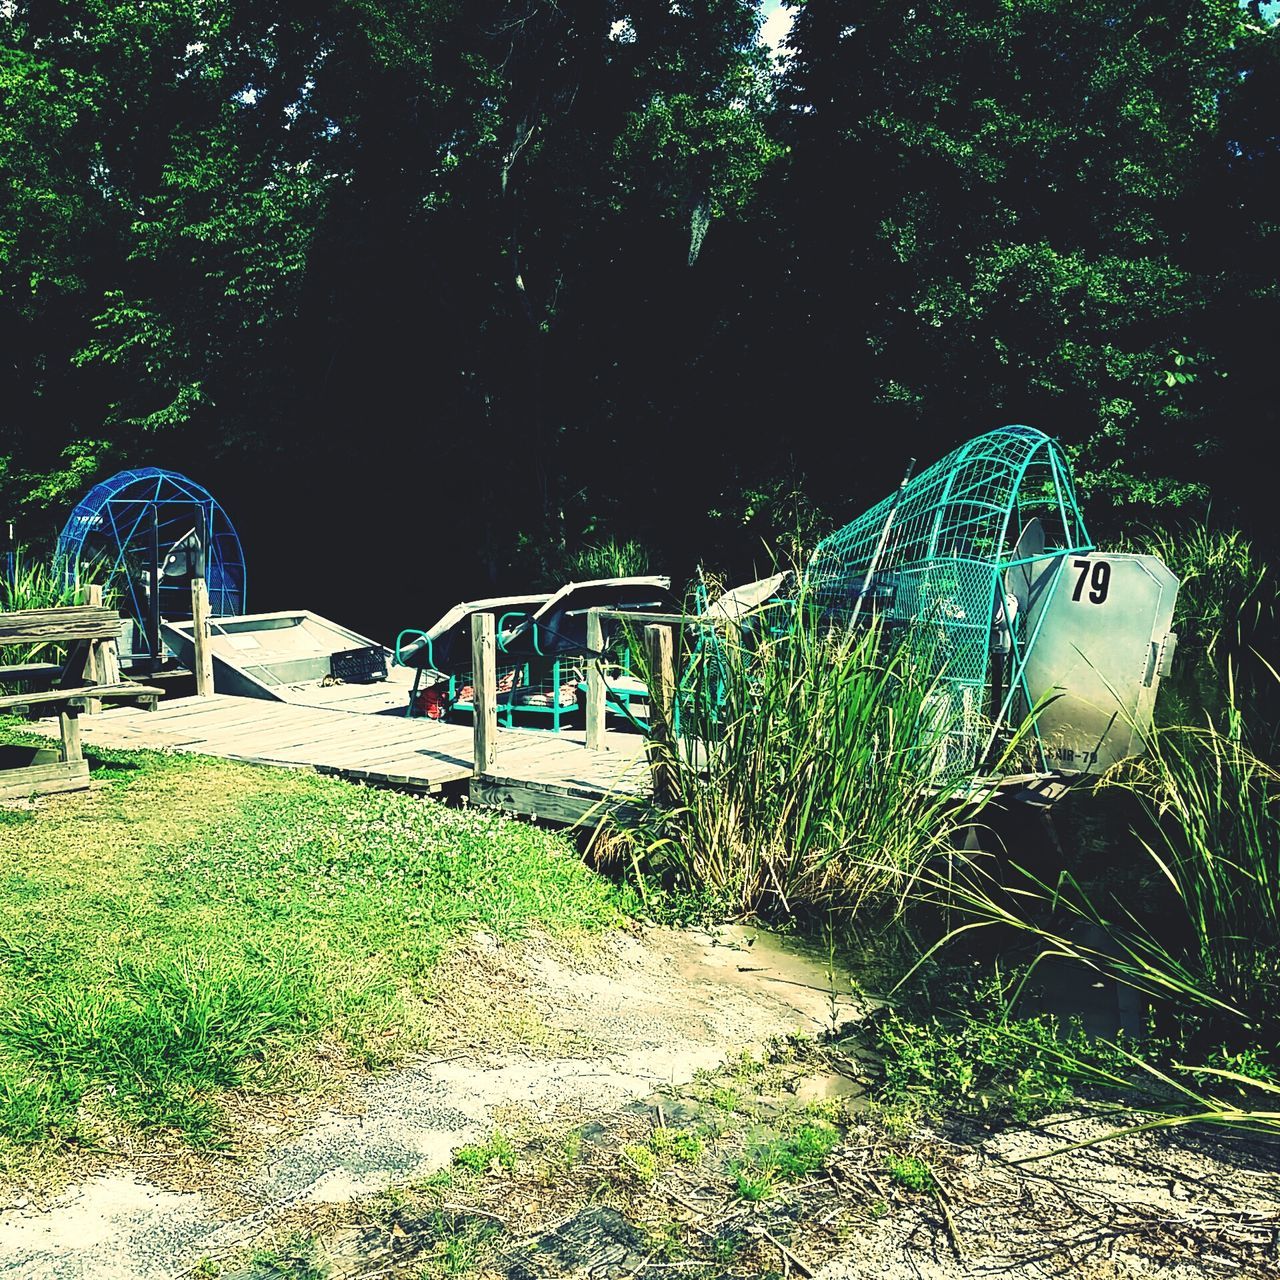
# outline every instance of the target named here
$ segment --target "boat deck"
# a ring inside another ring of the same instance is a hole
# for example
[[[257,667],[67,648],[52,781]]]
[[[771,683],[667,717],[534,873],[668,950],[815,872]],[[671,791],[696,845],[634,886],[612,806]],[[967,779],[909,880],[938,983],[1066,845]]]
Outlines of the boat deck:
[[[361,707],[357,698],[323,708],[220,694],[168,700],[150,712],[122,708],[80,718],[81,734],[86,745],[132,749],[163,749],[280,767],[305,768],[371,784],[394,786],[429,793],[465,791],[476,804],[560,822],[589,821],[604,809],[622,807],[650,789],[642,735],[610,730],[603,750],[587,750],[582,731],[499,730],[495,767],[481,776],[473,773],[473,728]]]

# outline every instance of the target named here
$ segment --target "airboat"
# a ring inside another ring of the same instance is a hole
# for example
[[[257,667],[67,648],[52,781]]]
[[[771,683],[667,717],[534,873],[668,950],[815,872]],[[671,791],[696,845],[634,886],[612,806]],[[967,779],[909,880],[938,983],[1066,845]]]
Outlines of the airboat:
[[[121,659],[128,666],[154,671],[166,661],[161,620],[191,617],[190,581],[194,571],[193,550],[197,537],[203,535],[204,567],[212,615],[237,615],[245,609],[246,567],[239,537],[225,509],[202,485],[177,472],[147,466],[118,473],[93,486],[71,512],[59,536],[55,556],[70,574],[90,567],[108,596],[117,600],[123,620]]]
[[[804,590],[831,621],[853,625],[872,618],[907,645],[931,688],[929,721],[937,730],[935,779],[949,785],[1000,767],[1015,736],[1026,746],[1034,772],[1092,774],[1145,750],[1160,680],[1168,673],[1177,641],[1171,625],[1179,582],[1157,556],[1096,548],[1081,516],[1068,459],[1057,441],[1029,426],[1013,424],[974,438],[914,477],[909,472],[898,490],[818,545],[804,574]]]
[[[669,612],[677,608],[669,577],[633,576],[569,583],[550,594],[490,598],[458,604],[426,631],[403,630],[395,645],[395,665],[411,667],[416,673],[406,712],[440,720],[453,713],[473,713],[475,695],[472,671],[471,620],[476,613],[494,614],[498,671],[497,696],[500,722],[509,727],[527,716],[557,732],[578,711],[586,685],[585,661],[602,656],[589,645],[588,616],[592,610],[604,611],[611,621],[608,630],[616,630],[617,614]],[[625,663],[610,682],[612,708],[633,720],[648,694],[643,684],[632,677]]]

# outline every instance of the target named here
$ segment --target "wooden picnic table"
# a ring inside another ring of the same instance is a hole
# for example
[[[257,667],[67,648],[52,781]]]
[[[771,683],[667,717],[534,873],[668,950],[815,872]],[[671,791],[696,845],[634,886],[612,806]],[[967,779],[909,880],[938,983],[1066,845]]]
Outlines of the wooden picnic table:
[[[66,646],[67,656],[62,664],[26,660],[13,664],[0,664],[0,686],[18,683],[49,686],[0,695],[0,711],[24,715],[58,715],[61,741],[58,760],[39,759],[21,766],[0,769],[0,799],[87,788],[89,770],[80,746],[79,715],[97,711],[104,702],[132,702],[153,707],[163,691],[121,678],[118,655],[120,619],[114,609],[91,605],[0,613],[0,648],[31,646],[34,651],[49,645]]]

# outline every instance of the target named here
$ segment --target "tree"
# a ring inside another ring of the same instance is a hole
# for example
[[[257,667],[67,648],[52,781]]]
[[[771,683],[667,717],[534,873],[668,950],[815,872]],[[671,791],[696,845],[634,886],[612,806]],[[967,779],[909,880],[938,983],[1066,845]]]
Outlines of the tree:
[[[264,90],[255,87],[257,67],[281,64],[268,36],[272,15],[246,6],[206,6],[183,0],[143,6],[100,0],[76,9],[12,4],[6,13],[3,58],[6,127],[0,138],[0,165],[9,176],[3,222],[9,234],[0,268],[0,303],[17,347],[41,373],[15,366],[8,449],[21,465],[5,485],[11,502],[60,504],[99,468],[146,451],[146,435],[189,423],[216,406],[226,436],[244,428],[233,399],[220,396],[232,368],[240,386],[263,381],[264,336],[289,308],[289,297],[303,265],[317,187],[304,161],[291,162],[282,139],[259,128],[251,108]],[[288,102],[302,90],[296,83],[280,87]]]
[[[539,0],[419,0],[320,5],[305,13],[277,2],[166,0],[147,6],[96,0],[74,10],[14,3],[1,18],[12,113],[0,161],[22,177],[8,194],[4,308],[29,353],[13,374],[16,405],[37,398],[36,366],[47,368],[61,402],[13,414],[4,428],[5,498],[19,505],[60,505],[93,474],[125,460],[190,464],[246,508],[261,540],[285,543],[310,510],[341,510],[358,537],[397,542],[420,528],[419,500],[428,495],[445,525],[478,510],[490,576],[512,569],[522,544],[551,560],[628,484],[600,459],[653,411],[628,393],[636,371],[664,361],[671,318],[682,314],[708,227],[741,211],[775,150],[765,130],[769,85],[752,0],[555,4]],[[409,461],[402,502],[384,502],[389,458]],[[39,276],[58,301],[20,301],[24,279]]]
[[[1031,421],[1078,444],[1085,487],[1114,501],[1181,502],[1194,493],[1192,421],[1168,395],[1166,372],[1208,357],[1195,338],[1216,287],[1188,252],[1187,204],[1221,152],[1224,111],[1237,87],[1236,50],[1248,36],[1244,14],[1233,0],[1203,0],[1175,11],[1139,1],[1045,0],[901,5],[843,0],[811,0],[798,6],[782,94],[793,151],[786,196],[802,294],[813,303],[815,349],[850,351],[858,387],[880,406],[872,421],[912,423],[928,456],[950,441],[1001,421]]]

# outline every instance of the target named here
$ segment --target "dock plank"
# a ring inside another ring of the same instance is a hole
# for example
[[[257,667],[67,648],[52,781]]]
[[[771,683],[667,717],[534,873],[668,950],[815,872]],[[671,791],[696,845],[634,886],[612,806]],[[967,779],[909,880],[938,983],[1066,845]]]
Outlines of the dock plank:
[[[124,749],[156,749],[211,756],[282,768],[306,768],[364,783],[395,786],[431,793],[456,785],[468,786],[473,802],[555,822],[575,822],[606,809],[623,811],[649,789],[641,737],[612,730],[605,735],[604,750],[587,750],[581,728],[556,733],[523,728],[500,730],[496,763],[489,774],[473,779],[473,733],[471,727],[355,709],[360,699],[322,706],[220,695],[171,699],[151,711],[117,707],[80,720],[86,744]],[[57,735],[56,722],[36,721],[31,727],[47,735]]]
[[[259,710],[236,707],[213,706],[208,708],[184,710],[181,714],[166,714],[162,707],[155,712],[157,728],[173,728],[188,732],[224,731],[234,726],[267,723]],[[104,721],[109,717],[120,719],[115,712],[104,713]]]
[[[327,723],[338,717],[328,716],[315,723],[304,721],[294,721],[265,730],[252,726],[239,726],[229,735],[234,738],[251,741],[258,750],[265,753],[279,750],[293,752],[300,750],[322,754],[329,748],[340,749],[348,743],[362,741],[382,742],[387,740],[375,732],[362,732],[359,724],[352,726]]]
[[[464,769],[469,773],[471,769],[470,752],[458,749],[451,750],[444,744],[402,743],[380,746],[376,744],[350,745],[345,750],[326,752],[324,763],[363,770],[395,764],[407,766],[416,763],[420,770],[434,773],[440,771],[451,772]]]

